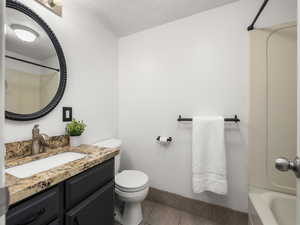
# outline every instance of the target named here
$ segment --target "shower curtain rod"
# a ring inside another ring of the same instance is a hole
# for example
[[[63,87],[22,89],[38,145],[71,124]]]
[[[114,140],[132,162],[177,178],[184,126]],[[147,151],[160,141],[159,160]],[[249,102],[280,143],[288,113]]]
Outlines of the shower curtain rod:
[[[254,26],[257,20],[266,6],[269,0],[264,0],[264,1],[258,12],[250,26],[248,26],[247,30],[250,31],[254,29]]]
[[[50,67],[39,64],[29,61],[22,59],[21,59],[14,57],[6,55],[5,57],[10,59],[22,62],[33,65],[38,66],[44,68],[45,68],[59,72],[61,70],[54,68]]]

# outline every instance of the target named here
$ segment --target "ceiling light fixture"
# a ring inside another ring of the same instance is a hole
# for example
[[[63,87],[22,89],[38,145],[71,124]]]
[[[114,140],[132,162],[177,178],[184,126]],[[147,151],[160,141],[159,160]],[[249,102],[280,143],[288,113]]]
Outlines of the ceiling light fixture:
[[[58,5],[59,1],[57,0],[48,0],[48,2],[49,6],[53,8],[54,7]]]
[[[9,26],[13,29],[13,30],[17,37],[21,40],[27,42],[34,42],[39,36],[39,34],[37,32],[30,28],[22,25],[17,24],[13,24]]]

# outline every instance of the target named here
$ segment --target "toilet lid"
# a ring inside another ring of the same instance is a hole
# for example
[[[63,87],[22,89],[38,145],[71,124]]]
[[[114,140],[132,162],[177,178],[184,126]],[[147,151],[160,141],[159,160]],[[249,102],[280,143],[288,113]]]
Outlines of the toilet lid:
[[[117,188],[124,191],[128,190],[129,191],[136,191],[144,189],[148,184],[149,179],[147,175],[144,173],[140,171],[134,170],[125,170],[120,173],[116,175],[115,180],[115,184]]]

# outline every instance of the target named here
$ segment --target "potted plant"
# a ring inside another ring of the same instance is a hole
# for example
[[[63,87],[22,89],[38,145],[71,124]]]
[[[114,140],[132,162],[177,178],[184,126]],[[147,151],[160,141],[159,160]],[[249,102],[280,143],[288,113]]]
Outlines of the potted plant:
[[[82,122],[84,121],[78,121],[75,119],[73,119],[72,122],[68,123],[66,127],[66,132],[70,137],[70,145],[74,147],[76,147],[80,145],[81,143],[81,139],[80,137],[85,130],[86,126],[87,125]]]

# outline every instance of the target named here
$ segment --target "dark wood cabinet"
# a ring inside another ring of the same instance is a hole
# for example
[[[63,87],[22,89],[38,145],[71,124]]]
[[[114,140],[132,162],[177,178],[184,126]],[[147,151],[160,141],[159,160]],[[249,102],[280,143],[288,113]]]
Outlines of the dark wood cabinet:
[[[35,196],[28,200],[23,202],[9,210],[7,214],[7,225],[28,225],[26,224],[35,225],[48,225],[52,221],[59,217],[60,215],[61,204],[60,203],[60,193],[58,187],[55,187],[45,192]]]
[[[65,197],[66,209],[68,210],[70,209],[98,190],[104,185],[108,182],[114,179],[114,161],[109,160],[109,161],[103,163],[96,167],[67,180],[65,183]]]
[[[97,191],[70,211],[66,213],[66,220],[65,225],[98,225],[102,224],[105,225],[109,224],[113,224],[114,217],[113,210],[111,210],[113,207],[114,182],[111,182],[106,185]]]
[[[49,224],[47,225],[62,225],[59,219],[58,219],[54,221],[53,221]]]
[[[114,225],[114,159],[111,159],[63,182],[32,197],[21,202],[11,206],[7,214],[6,221],[6,225],[101,225]]]

